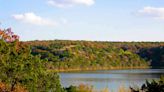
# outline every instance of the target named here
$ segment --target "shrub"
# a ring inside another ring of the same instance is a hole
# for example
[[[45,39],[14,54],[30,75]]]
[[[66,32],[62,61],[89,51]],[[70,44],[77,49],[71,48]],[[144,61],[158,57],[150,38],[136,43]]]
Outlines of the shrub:
[[[162,76],[159,81],[156,81],[154,80],[150,82],[148,81],[146,81],[146,83],[142,85],[142,87],[138,90],[134,89],[136,88],[131,88],[131,91],[134,92],[164,92],[164,77]]]

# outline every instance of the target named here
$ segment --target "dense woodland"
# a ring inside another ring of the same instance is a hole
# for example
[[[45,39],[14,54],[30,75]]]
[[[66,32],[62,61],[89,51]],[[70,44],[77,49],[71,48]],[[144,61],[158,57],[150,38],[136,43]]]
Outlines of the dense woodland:
[[[26,44],[30,45],[31,49],[31,54],[35,56],[36,55],[40,55],[42,60],[44,60],[50,62],[45,65],[50,69],[62,71],[81,70],[87,70],[106,69],[110,69],[141,68],[163,68],[164,66],[164,43],[162,42],[101,42],[81,41],[77,41],[56,40],[52,41],[36,41],[24,42],[24,44]]]
[[[0,74],[0,92],[94,92],[93,88],[85,85],[79,85],[79,87],[71,86],[67,88],[62,88],[60,82],[58,74],[53,71],[65,71],[86,70],[109,69],[115,69],[136,68],[148,68],[152,67],[159,68],[164,68],[164,43],[160,42],[153,43],[135,42],[101,42],[79,41],[62,41],[58,40],[50,41],[43,41],[21,42],[19,40],[19,36],[15,35],[9,28],[4,30],[0,30],[0,69],[1,73]],[[163,92],[163,78],[158,82],[153,81],[152,83],[146,82],[140,90],[145,90],[145,92],[155,92],[146,90],[162,90],[161,92]],[[139,92],[137,89],[131,88],[131,92]],[[128,91],[123,91],[126,92]]]

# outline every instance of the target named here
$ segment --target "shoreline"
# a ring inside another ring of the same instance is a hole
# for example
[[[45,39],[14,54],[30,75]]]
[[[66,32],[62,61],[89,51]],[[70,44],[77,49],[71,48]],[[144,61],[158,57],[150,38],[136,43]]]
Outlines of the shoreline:
[[[151,67],[147,66],[143,67],[112,67],[108,68],[110,67],[106,68],[93,68],[79,69],[63,69],[49,70],[50,71],[59,73],[66,72],[77,72],[90,71],[94,71],[107,70],[121,70],[134,69],[151,69]]]

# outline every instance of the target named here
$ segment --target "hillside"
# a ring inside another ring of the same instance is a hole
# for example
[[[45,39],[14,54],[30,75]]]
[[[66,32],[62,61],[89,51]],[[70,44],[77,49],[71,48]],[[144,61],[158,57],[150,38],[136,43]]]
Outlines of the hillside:
[[[24,42],[24,44],[26,44],[30,45],[31,49],[31,53],[34,55],[40,55],[41,59],[45,60],[50,62],[46,64],[47,68],[56,70],[61,71],[82,70],[86,70],[107,69],[115,69],[136,68],[146,68],[150,67],[157,68],[163,68],[164,66],[164,43],[162,42],[101,42],[81,41],[67,41],[56,40],[52,41],[36,41]]]

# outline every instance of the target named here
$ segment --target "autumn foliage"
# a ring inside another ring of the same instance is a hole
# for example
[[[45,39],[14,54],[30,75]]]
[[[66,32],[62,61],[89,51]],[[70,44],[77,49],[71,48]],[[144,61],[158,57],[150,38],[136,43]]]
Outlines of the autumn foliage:
[[[11,30],[11,28],[7,28],[9,29],[3,29],[5,30],[0,29],[0,38],[7,42],[13,42],[17,40],[19,40],[19,36],[14,34]]]
[[[0,83],[0,92],[10,92],[10,88],[9,85],[8,85],[4,83]],[[18,84],[12,92],[28,92],[25,88],[19,85]]]

